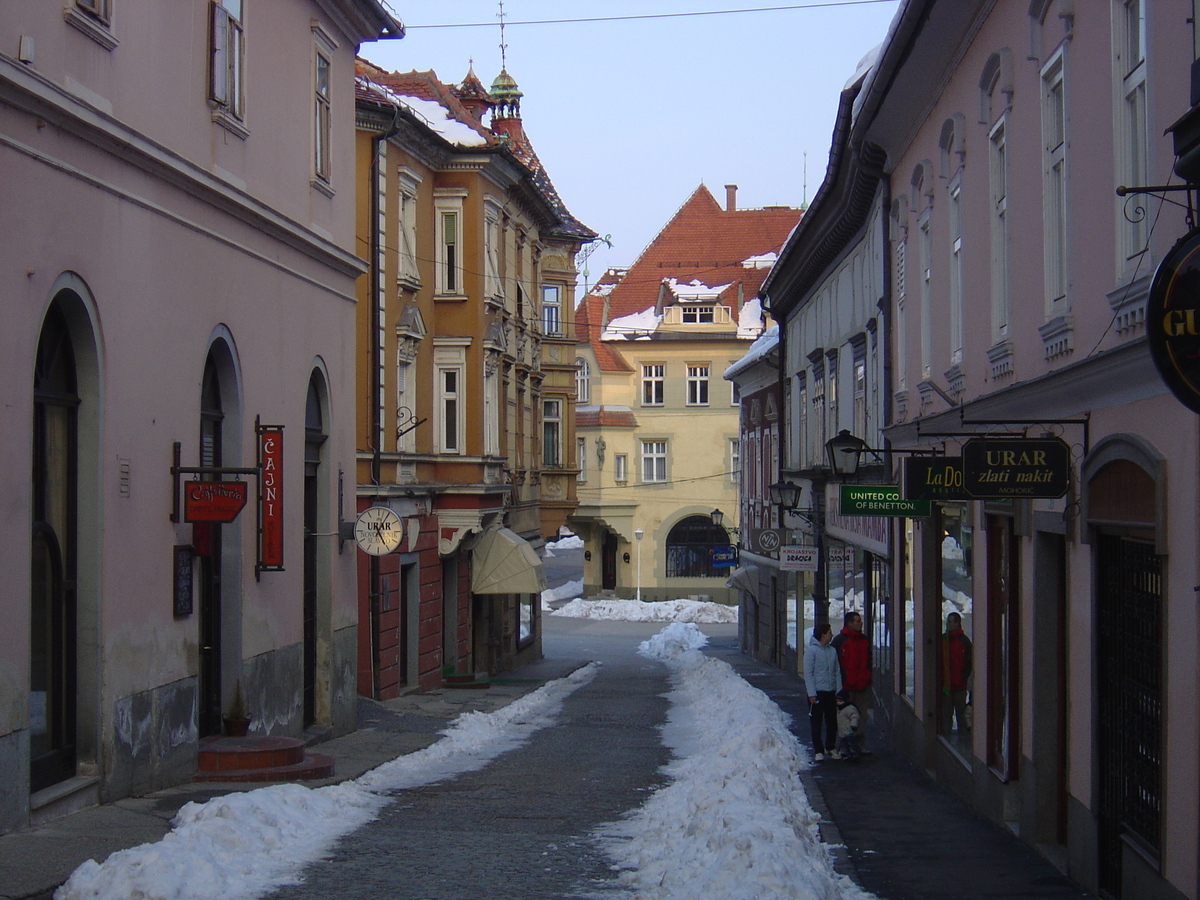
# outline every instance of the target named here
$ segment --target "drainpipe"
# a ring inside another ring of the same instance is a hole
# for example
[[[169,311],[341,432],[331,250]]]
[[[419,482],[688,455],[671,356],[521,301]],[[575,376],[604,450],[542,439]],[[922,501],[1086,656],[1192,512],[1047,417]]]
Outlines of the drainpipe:
[[[371,417],[369,438],[372,446],[371,471],[372,484],[378,489],[381,478],[382,428],[382,380],[381,371],[383,350],[381,333],[383,324],[380,303],[382,276],[380,257],[382,247],[379,223],[380,208],[379,197],[380,157],[383,144],[399,132],[400,109],[394,109],[393,121],[387,130],[372,137],[372,148],[369,178],[369,211],[370,249],[369,272],[370,332],[371,351],[370,358],[370,405]],[[379,557],[371,556],[368,562],[369,576],[370,649],[372,665],[372,698],[379,699],[380,668],[379,663],[379,633],[381,582]]]

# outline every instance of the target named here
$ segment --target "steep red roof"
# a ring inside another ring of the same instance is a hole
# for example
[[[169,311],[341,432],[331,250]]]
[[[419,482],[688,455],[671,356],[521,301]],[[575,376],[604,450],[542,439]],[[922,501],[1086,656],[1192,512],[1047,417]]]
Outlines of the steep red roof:
[[[642,312],[657,305],[664,281],[673,279],[681,286],[697,281],[712,288],[728,285],[717,300],[737,313],[739,296],[743,301],[753,300],[769,271],[769,263],[754,264],[747,261],[778,253],[801,216],[801,210],[788,207],[770,207],[758,209],[723,209],[703,184],[695,190],[626,272],[607,271],[581,302],[576,317],[580,338],[590,343],[602,370],[619,371],[630,369],[616,348],[621,342],[600,341],[602,326],[613,319]],[[663,306],[671,304],[676,299],[670,289],[663,290]]]
[[[596,427],[600,426],[637,428],[637,420],[635,415],[627,406],[616,409],[603,406],[596,407],[578,407],[576,413],[576,427]]]

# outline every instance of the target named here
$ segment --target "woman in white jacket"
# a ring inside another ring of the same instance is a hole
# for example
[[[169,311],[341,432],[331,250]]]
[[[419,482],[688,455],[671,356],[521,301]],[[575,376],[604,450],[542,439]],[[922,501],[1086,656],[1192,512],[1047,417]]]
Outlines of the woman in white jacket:
[[[841,672],[836,650],[831,645],[833,635],[829,623],[815,625],[804,656],[804,678],[810,705],[810,718],[815,761],[823,761],[828,753],[830,758],[839,758],[836,748],[837,730],[837,716],[836,695],[841,689]],[[824,741],[822,737],[822,722],[824,726]]]

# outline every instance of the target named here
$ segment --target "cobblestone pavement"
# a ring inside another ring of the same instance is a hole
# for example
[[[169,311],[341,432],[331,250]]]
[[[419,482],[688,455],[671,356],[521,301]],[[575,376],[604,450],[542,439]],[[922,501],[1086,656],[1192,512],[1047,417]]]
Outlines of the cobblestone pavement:
[[[500,900],[613,896],[615,873],[590,836],[594,828],[636,808],[665,781],[659,770],[669,759],[658,730],[667,715],[669,682],[665,666],[634,656],[637,644],[662,626],[624,627],[620,636],[600,635],[581,625],[572,654],[582,653],[585,643],[605,662],[596,678],[566,699],[557,724],[536,733],[527,745],[500,757],[482,771],[464,774],[444,783],[401,792],[379,818],[343,840],[329,860],[308,868],[303,884],[270,895],[276,900],[381,900]]]

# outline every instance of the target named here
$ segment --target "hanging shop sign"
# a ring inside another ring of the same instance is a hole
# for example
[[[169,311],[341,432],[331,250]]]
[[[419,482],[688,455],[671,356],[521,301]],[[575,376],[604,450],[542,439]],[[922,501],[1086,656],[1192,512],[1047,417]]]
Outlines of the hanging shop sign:
[[[1070,447],[1059,438],[1026,439],[1020,438],[973,438],[963,445],[963,489],[972,499],[1060,498],[1067,493],[1070,483]]]
[[[780,550],[780,571],[818,572],[819,568],[819,550],[815,547],[784,545]]]
[[[876,484],[856,485],[843,483],[840,487],[840,514],[849,516],[928,517],[931,513],[929,500],[902,499],[898,485]]]
[[[244,481],[195,481],[184,482],[184,510],[183,521],[188,522],[230,523],[234,521],[248,501],[248,483]]]
[[[283,511],[282,494],[283,426],[255,424],[259,443],[259,559],[256,571],[283,571]]]
[[[1159,264],[1150,286],[1146,309],[1147,336],[1152,358],[1161,378],[1179,401],[1194,412],[1200,412],[1200,228],[1196,228],[1180,239]]]
[[[714,568],[731,568],[736,566],[738,561],[737,547],[730,545],[719,545],[710,549],[711,563]]]
[[[956,456],[919,457],[913,456],[904,462],[904,493],[906,498],[911,500],[952,501],[972,499],[965,492],[963,485],[962,457]]]
[[[783,544],[783,530],[768,528],[766,529],[749,529],[749,546],[752,551],[760,554],[775,555]]]

